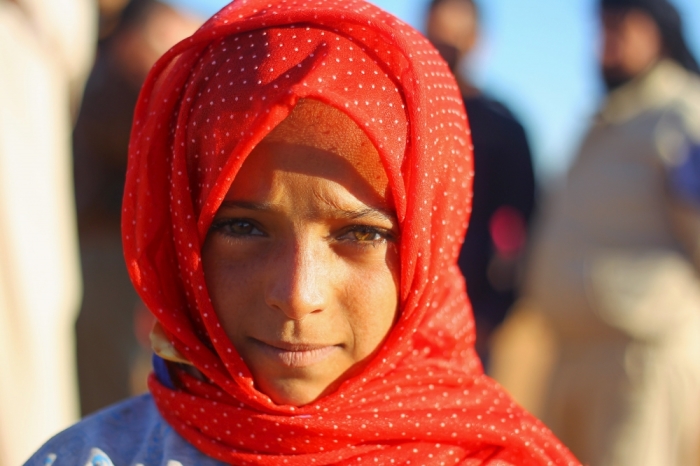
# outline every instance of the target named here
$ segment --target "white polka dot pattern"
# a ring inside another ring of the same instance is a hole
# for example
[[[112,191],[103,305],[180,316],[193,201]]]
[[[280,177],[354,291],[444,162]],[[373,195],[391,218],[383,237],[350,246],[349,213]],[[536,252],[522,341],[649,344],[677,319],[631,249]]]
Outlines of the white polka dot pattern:
[[[362,0],[238,0],[223,9],[190,38],[177,45],[155,65],[142,92],[135,115],[124,204],[123,237],[128,268],[137,289],[177,349],[207,377],[200,381],[173,367],[181,387],[171,391],[151,375],[150,386],[162,414],[177,431],[203,452],[232,464],[577,464],[546,428],[514,404],[494,383],[484,376],[473,348],[474,329],[464,286],[456,261],[470,211],[472,170],[470,134],[461,98],[452,75],[433,47],[414,29]],[[382,348],[362,373],[344,383],[337,391],[305,407],[279,406],[255,389],[250,373],[222,330],[209,299],[202,272],[200,250],[213,216],[246,156],[267,133],[286,117],[300,98],[313,98],[339,108],[363,128],[380,153],[392,187],[401,230],[401,317]]]

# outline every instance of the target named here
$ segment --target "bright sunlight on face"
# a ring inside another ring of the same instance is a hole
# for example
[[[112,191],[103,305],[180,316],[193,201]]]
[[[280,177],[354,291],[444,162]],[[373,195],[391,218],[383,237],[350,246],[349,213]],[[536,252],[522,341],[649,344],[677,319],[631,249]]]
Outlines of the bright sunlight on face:
[[[399,258],[398,251],[399,229],[386,175],[376,150],[362,130],[343,113],[316,101],[302,99],[289,117],[259,144],[247,158],[216,215],[203,248],[203,262],[206,281],[214,307],[227,334],[251,371],[258,389],[278,404],[305,405],[330,392],[367,363],[388,334],[397,316]]]

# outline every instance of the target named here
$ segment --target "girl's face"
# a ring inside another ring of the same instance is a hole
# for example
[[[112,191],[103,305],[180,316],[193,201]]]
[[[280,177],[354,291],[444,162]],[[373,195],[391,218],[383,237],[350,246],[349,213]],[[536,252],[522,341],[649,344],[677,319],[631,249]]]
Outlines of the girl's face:
[[[244,163],[214,219],[202,252],[205,277],[214,307],[227,334],[249,368],[259,389],[276,403],[299,406],[309,403],[330,392],[365,365],[385,339],[397,317],[399,257],[397,248],[399,232],[386,176],[377,152],[364,133],[344,114],[314,101],[302,101],[290,116],[256,147]]]

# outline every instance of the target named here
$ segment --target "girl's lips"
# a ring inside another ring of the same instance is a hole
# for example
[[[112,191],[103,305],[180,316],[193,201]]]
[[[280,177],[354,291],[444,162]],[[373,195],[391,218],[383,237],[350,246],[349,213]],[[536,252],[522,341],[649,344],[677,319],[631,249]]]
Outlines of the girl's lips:
[[[292,345],[281,343],[277,346],[266,343],[256,339],[253,339],[257,346],[268,356],[277,360],[286,366],[294,368],[300,368],[310,366],[319,362],[327,358],[340,347],[332,345],[327,346],[317,345]]]

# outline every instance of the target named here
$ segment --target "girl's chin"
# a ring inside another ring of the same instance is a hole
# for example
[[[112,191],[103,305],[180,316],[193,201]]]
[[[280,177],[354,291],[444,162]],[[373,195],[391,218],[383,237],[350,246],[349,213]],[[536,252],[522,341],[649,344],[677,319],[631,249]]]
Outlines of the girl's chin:
[[[344,350],[342,346],[318,346],[303,348],[297,348],[293,351],[283,349],[257,341],[253,346],[255,352],[248,353],[244,359],[250,368],[258,390],[269,397],[275,404],[282,405],[301,406],[311,403],[335,391],[340,384],[363,366],[354,361]]]
[[[307,381],[286,381],[271,384],[268,386],[261,386],[259,390],[269,396],[274,403],[280,405],[286,405],[300,407],[314,402],[333,391],[337,385],[334,381],[328,384],[319,383],[315,383]]]

